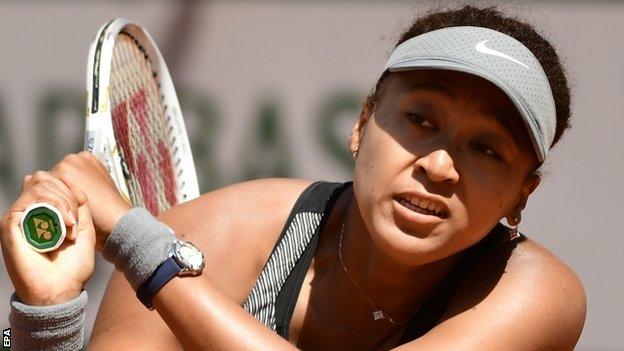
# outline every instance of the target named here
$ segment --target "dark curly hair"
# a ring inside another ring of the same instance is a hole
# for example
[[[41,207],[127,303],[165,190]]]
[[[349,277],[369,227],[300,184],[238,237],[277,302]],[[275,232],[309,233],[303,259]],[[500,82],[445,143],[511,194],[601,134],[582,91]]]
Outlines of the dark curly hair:
[[[442,28],[460,26],[473,26],[489,28],[508,35],[516,39],[526,46],[537,58],[544,70],[549,82],[553,95],[555,103],[557,123],[554,139],[550,147],[554,146],[560,139],[566,129],[570,127],[570,89],[565,72],[555,49],[548,41],[537,32],[533,26],[514,17],[506,16],[494,7],[480,8],[469,5],[456,9],[436,11],[415,19],[409,28],[402,33],[395,47],[413,37]],[[388,74],[387,70],[378,80],[372,93],[367,97],[365,102],[369,107],[374,108],[379,98],[383,83]]]

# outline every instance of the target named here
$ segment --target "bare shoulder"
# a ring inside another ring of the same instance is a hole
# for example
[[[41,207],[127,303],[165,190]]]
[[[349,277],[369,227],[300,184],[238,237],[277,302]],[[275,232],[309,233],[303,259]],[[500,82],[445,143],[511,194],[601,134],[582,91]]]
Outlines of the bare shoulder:
[[[307,180],[280,178],[266,178],[238,183],[207,193],[192,201],[179,205],[162,215],[160,219],[174,229],[179,236],[196,244],[206,255],[206,276],[241,303],[246,297],[247,293],[266,261],[298,197],[311,182]],[[242,283],[243,289],[238,288]]]
[[[511,252],[495,252],[482,260],[471,272],[462,284],[452,300],[442,322],[419,341],[429,346],[440,345],[442,350],[452,341],[472,346],[465,349],[547,350],[572,350],[579,338],[584,324],[586,312],[586,298],[582,284],[572,269],[553,254],[533,240],[527,239],[518,244]]]
[[[159,219],[174,229],[176,235],[192,242],[204,252],[207,265],[199,279],[207,279],[236,302],[242,304],[246,298],[269,255],[297,199],[311,182],[307,180],[268,178],[238,183],[224,187],[205,194],[194,200],[177,206],[160,215]],[[110,340],[116,340],[117,349],[135,349],[172,350],[181,348],[176,338],[159,316],[147,310],[136,298],[132,289],[121,273],[114,270],[99,309],[88,349],[105,350],[110,347]]]

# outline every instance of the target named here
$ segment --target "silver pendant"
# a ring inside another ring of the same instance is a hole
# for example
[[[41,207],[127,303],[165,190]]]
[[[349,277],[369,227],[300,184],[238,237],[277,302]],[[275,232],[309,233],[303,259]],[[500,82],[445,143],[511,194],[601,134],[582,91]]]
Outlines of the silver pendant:
[[[382,311],[381,310],[377,310],[372,312],[374,320],[384,319],[385,317]]]

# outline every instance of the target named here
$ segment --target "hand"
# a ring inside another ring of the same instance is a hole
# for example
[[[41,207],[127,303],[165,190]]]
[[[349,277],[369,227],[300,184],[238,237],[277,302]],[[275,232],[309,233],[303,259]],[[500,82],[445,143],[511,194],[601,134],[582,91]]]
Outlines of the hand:
[[[39,171],[33,176],[25,176],[21,195],[3,216],[0,225],[0,243],[6,267],[20,301],[32,305],[48,305],[62,303],[78,296],[94,270],[94,257],[95,233],[87,198],[74,182],[65,183],[53,177],[48,172]],[[47,202],[60,210],[67,229],[66,239],[58,249],[47,253],[39,253],[30,248],[20,228],[20,222],[26,208],[30,205],[39,202]]]
[[[74,183],[86,194],[92,213],[97,237],[96,249],[102,250],[107,239],[120,217],[132,208],[120,195],[113,181],[104,165],[91,153],[84,151],[77,154],[69,154],[50,171],[51,174],[64,182]]]

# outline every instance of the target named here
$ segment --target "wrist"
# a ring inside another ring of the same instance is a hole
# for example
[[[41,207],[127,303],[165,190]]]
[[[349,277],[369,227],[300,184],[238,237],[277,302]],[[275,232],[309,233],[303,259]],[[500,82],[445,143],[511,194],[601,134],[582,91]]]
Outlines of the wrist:
[[[61,304],[74,299],[82,293],[84,289],[84,282],[75,281],[70,279],[59,279],[55,272],[46,273],[50,279],[40,286],[25,285],[15,286],[16,291],[15,293],[24,304],[35,306],[48,306]]]
[[[163,223],[154,218],[146,209],[136,207],[130,210],[121,217],[104,244],[103,253],[104,258],[115,265],[116,269],[122,271],[135,292],[141,284],[168,258],[171,247],[176,238],[171,229]]]
[[[103,250],[106,242],[123,216],[125,216],[129,211],[133,209],[131,205],[125,202],[124,202],[114,206],[108,211],[110,215],[109,219],[106,224],[97,230],[98,246],[98,250]]]
[[[111,233],[121,218],[130,211],[133,207],[129,204],[124,201],[121,201],[115,208],[112,212],[112,217],[111,215],[112,220],[110,226],[109,224],[108,232]]]
[[[58,304],[65,303],[69,301],[73,300],[79,296],[82,293],[83,289],[81,288],[77,290],[65,291],[60,293],[50,300],[50,304]]]
[[[32,306],[48,306],[61,304],[72,300],[79,296],[82,293],[83,289],[81,288],[76,290],[74,289],[57,292],[51,291],[47,291],[44,293],[38,295],[36,291],[28,292],[24,292],[16,291],[16,295],[22,303]]]
[[[200,275],[204,267],[204,254],[195,246],[192,243],[180,240],[176,240],[173,244],[170,255],[147,279],[137,290],[137,296],[142,303],[149,309],[153,309],[152,299],[155,294],[172,279],[177,276],[193,276]]]

